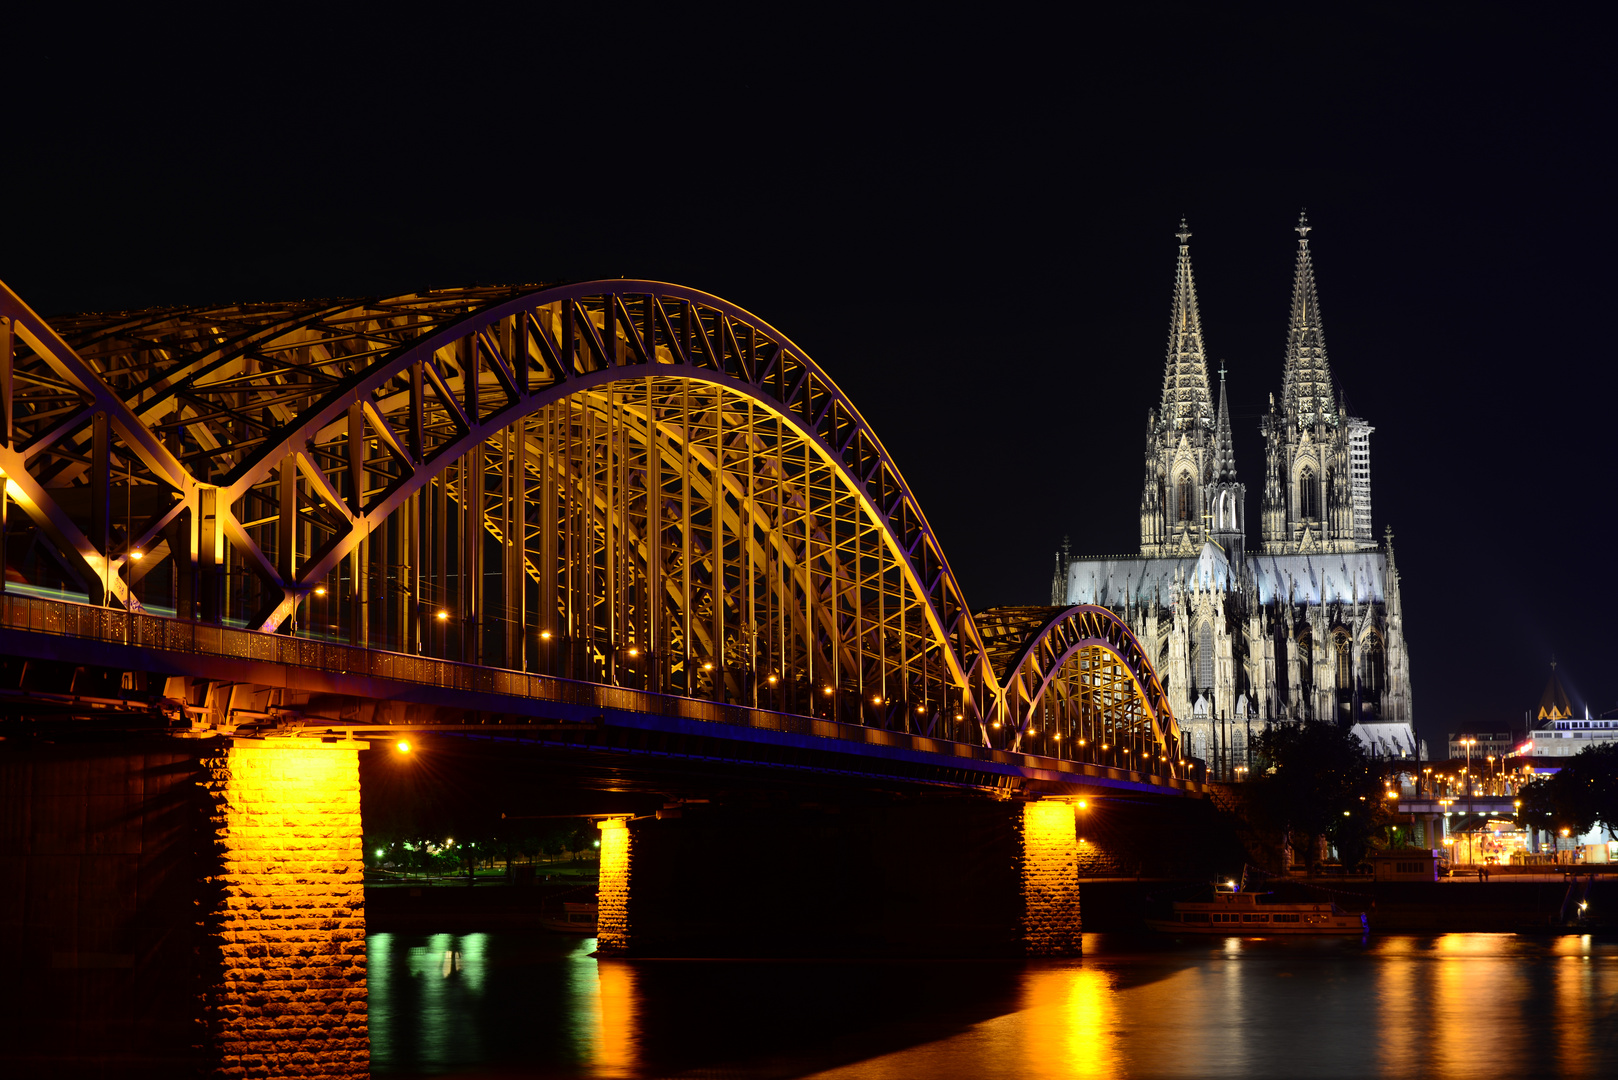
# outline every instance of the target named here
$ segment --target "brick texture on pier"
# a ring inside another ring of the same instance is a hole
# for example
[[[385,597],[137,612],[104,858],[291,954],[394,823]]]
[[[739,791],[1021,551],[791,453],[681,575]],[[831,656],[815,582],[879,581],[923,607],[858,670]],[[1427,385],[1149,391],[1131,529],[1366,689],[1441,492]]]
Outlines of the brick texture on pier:
[[[1017,821],[1022,895],[1022,943],[1026,956],[1075,956],[1081,952],[1081,933],[1077,844],[1073,806],[1063,802],[1042,801],[1023,804]]]
[[[601,823],[600,859],[599,866],[597,942],[598,951],[606,954],[625,953],[631,948],[630,901],[630,881],[632,833],[623,820],[609,820]]]
[[[204,760],[218,868],[208,924],[219,951],[217,974],[206,1001],[212,1063],[217,1075],[233,1077],[365,1077],[369,1075],[362,843],[357,745],[238,740],[221,755]]]

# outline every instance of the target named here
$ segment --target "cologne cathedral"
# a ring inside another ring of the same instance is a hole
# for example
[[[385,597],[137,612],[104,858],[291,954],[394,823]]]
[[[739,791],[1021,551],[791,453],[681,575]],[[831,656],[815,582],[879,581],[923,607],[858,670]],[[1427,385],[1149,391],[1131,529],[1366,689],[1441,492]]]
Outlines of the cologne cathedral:
[[[1119,613],[1154,657],[1188,749],[1218,776],[1233,777],[1248,762],[1247,742],[1269,723],[1327,721],[1352,730],[1375,756],[1424,758],[1413,730],[1409,671],[1391,529],[1379,546],[1372,530],[1369,438],[1374,428],[1350,412],[1327,358],[1306,217],[1300,217],[1296,268],[1279,396],[1273,394],[1261,426],[1265,450],[1257,550],[1248,545],[1244,483],[1238,479],[1223,365],[1218,372],[1217,406],[1199,314],[1186,229],[1182,222],[1161,403],[1148,414],[1138,557],[1080,557],[1060,552],[1052,585],[1052,604],[1099,604]]]

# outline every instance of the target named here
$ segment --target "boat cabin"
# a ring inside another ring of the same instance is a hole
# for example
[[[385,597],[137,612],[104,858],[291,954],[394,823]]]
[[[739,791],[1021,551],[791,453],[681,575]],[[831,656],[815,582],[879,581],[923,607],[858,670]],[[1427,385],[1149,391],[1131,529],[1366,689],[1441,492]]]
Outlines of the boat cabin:
[[[1374,881],[1437,881],[1443,855],[1441,851],[1412,848],[1402,848],[1369,854],[1367,859],[1372,868]]]

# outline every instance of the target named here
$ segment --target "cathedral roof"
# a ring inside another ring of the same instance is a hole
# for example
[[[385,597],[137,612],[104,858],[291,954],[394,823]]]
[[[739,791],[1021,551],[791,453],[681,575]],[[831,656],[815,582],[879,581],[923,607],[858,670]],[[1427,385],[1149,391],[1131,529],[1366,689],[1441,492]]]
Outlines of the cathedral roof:
[[[1354,724],[1350,732],[1359,739],[1364,747],[1375,756],[1393,758],[1403,757],[1414,759],[1419,757],[1419,745],[1411,724],[1402,722],[1363,722]]]
[[[1347,553],[1250,556],[1247,561],[1255,577],[1261,603],[1268,603],[1276,599],[1313,605],[1336,603],[1380,603],[1385,601],[1387,572],[1385,555],[1377,549]]]
[[[1191,430],[1211,427],[1214,419],[1198,305],[1192,273],[1188,242],[1191,235],[1182,218],[1180,231],[1176,234],[1180,241],[1160,415],[1161,423],[1170,430]]]
[[[1326,351],[1319,301],[1308,243],[1309,226],[1305,214],[1301,214],[1296,230],[1300,236],[1282,381],[1282,406],[1288,424],[1295,427],[1312,427],[1318,420],[1334,425],[1337,420],[1337,406],[1332,375]]]
[[[1127,604],[1166,603],[1178,576],[1192,587],[1225,589],[1231,587],[1232,571],[1224,551],[1210,542],[1195,556],[1162,558],[1144,557],[1074,558],[1069,565],[1067,603],[1090,603],[1116,607]],[[1384,554],[1376,549],[1350,553],[1294,555],[1248,555],[1244,560],[1242,579],[1256,585],[1261,604],[1279,600],[1312,605],[1339,603],[1383,603],[1387,595],[1387,568]]]
[[[1573,707],[1556,670],[1557,663],[1553,660],[1551,664],[1551,675],[1543,693],[1535,716],[1536,722],[1566,719],[1573,716]]]

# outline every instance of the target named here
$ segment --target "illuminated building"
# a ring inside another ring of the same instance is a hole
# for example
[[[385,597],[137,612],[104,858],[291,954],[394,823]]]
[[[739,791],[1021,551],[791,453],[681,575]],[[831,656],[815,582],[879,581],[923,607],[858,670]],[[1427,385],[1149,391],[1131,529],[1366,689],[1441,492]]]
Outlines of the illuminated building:
[[[1118,612],[1151,655],[1192,751],[1222,775],[1234,777],[1250,735],[1272,720],[1326,721],[1352,729],[1374,755],[1425,758],[1413,730],[1409,668],[1391,530],[1379,546],[1372,533],[1368,423],[1352,415],[1328,363],[1306,220],[1302,217],[1280,397],[1262,423],[1266,447],[1259,551],[1248,553],[1243,485],[1238,479],[1223,366],[1215,408],[1189,253],[1190,233],[1182,222],[1161,406],[1148,414],[1138,557],[1073,557],[1063,548],[1052,584],[1051,604],[1098,604]]]
[[[1551,673],[1537,710],[1533,715],[1534,724],[1525,743],[1514,748],[1518,754],[1532,759],[1569,757],[1589,747],[1618,741],[1618,716],[1611,712],[1592,717],[1587,707],[1582,717],[1577,714],[1556,670],[1557,664],[1553,659]]]

